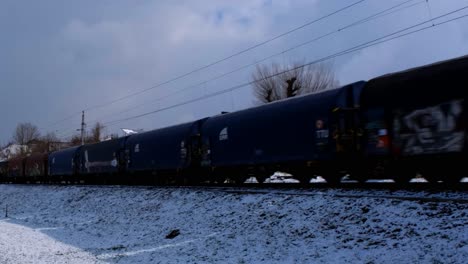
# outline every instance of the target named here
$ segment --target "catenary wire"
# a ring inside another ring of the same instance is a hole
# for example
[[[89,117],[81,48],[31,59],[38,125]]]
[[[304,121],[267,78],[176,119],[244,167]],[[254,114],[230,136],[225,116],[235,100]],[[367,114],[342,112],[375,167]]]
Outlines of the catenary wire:
[[[163,96],[132,107],[126,109],[106,116],[102,118],[94,119],[88,122],[93,123],[98,121],[101,119],[113,116],[131,111],[146,105],[152,103],[158,102],[181,93],[193,88],[201,86],[213,81],[220,79],[227,76],[263,62],[273,58],[284,54],[294,50],[322,39],[341,32],[352,27],[356,26],[393,13],[418,5],[425,3],[425,0],[420,1],[404,7],[400,7],[416,0],[408,0],[376,13],[363,19],[361,19],[338,29],[297,45],[282,51],[283,52],[276,53],[261,59],[253,63],[247,64],[225,73],[216,76],[207,80],[202,81],[198,83],[184,88]]]
[[[268,39],[247,48],[237,52],[228,56],[217,60],[206,65],[200,67],[157,84],[150,87],[109,101],[104,103],[88,107],[83,110],[88,111],[98,109],[127,99],[154,89],[170,83],[211,67],[225,61],[267,44],[278,39],[304,28],[349,9],[368,0],[360,0],[353,3],[332,12],[328,14],[308,22],[299,26]],[[68,117],[55,122],[48,126],[54,126],[65,121],[69,120],[82,112],[80,111]]]
[[[399,35],[396,35],[408,30],[422,25],[432,21],[449,15],[455,12],[451,12],[446,14],[419,24],[412,26],[403,30],[398,31],[385,36],[362,44],[346,50],[337,53],[302,65],[294,68],[271,75],[264,78],[271,78],[284,73],[295,70],[340,56],[354,52],[373,46],[416,33],[432,28],[467,17],[468,15],[461,16],[445,21],[428,26]],[[237,85],[227,89],[180,103],[145,113],[129,117],[108,122],[103,125],[112,126],[119,123],[126,121],[143,117],[149,115],[164,111],[199,101],[203,100],[223,94],[251,85],[258,81],[253,81],[238,85]],[[456,12],[460,11],[464,9],[468,8],[468,6],[456,11]]]
[[[357,46],[352,48],[321,59],[289,70],[285,72],[291,71],[300,68],[336,57],[365,48],[385,42],[395,39],[395,38],[388,39],[380,42],[369,45],[367,44],[378,41],[403,32],[408,30],[425,24],[431,22],[460,11],[464,9],[468,8],[468,6],[461,8],[437,17],[425,21],[404,29],[366,43]],[[142,114],[122,119],[111,121],[104,124],[107,126],[112,126],[118,123],[129,120],[145,116],[151,114],[167,110],[187,104],[188,104],[208,98],[230,92],[237,89],[253,84],[255,82],[249,82],[244,84],[233,87],[229,89],[218,92],[205,96],[190,100],[186,102],[163,108],[157,110]],[[431,27],[426,27],[421,30],[417,30],[408,34],[405,34],[395,37],[398,38],[424,30],[425,30]],[[450,20],[442,23],[434,24],[437,26],[453,21],[454,20]],[[275,75],[267,77],[271,78],[275,76],[284,73],[283,71]],[[463,18],[464,16],[453,19],[456,20]]]

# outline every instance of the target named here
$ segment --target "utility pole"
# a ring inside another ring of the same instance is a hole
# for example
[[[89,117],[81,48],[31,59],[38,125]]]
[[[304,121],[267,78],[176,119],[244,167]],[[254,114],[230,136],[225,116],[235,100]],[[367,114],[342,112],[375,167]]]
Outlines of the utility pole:
[[[86,112],[82,111],[82,116],[81,131],[81,145],[84,145],[85,129],[86,124],[85,123],[85,113]]]

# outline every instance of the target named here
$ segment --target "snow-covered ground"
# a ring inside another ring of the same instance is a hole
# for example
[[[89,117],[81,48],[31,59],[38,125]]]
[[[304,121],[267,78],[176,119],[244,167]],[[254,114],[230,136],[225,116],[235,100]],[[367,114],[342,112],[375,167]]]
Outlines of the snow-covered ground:
[[[420,193],[382,191],[322,190],[293,191],[277,193],[248,193],[183,188],[107,187],[77,187],[0,185],[0,263],[465,263],[468,258],[468,204],[462,200],[468,199],[467,192],[449,193]],[[439,201],[392,199],[387,197],[416,197],[455,198],[460,200],[454,202]],[[5,219],[6,207],[9,216]]]

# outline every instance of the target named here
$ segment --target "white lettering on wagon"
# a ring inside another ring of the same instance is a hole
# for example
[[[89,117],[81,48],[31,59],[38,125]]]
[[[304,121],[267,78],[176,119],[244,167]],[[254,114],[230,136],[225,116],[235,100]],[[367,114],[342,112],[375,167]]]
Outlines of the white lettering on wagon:
[[[219,136],[219,141],[229,140],[227,139],[229,139],[228,132],[228,128],[226,127],[220,131]]]

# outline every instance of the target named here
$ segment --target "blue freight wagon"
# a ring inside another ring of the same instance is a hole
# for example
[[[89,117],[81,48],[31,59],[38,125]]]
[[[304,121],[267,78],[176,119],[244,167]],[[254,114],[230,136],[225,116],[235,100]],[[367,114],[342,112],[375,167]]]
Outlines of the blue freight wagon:
[[[365,139],[367,167],[374,167],[379,163],[386,163],[384,174],[378,177],[392,178],[401,182],[407,182],[419,173],[429,181],[451,181],[458,182],[468,171],[464,165],[467,155],[466,129],[468,124],[468,115],[466,110],[468,106],[468,56],[457,58],[382,76],[369,81],[362,92],[361,107],[364,117],[366,138]],[[363,168],[367,172],[370,168]]]
[[[328,178],[335,181],[338,177],[336,172],[340,166],[337,161],[338,153],[348,153],[358,146],[359,140],[353,130],[359,121],[357,108],[359,104],[360,92],[365,82],[358,82],[340,88],[288,99],[237,112],[220,115],[208,119],[201,128],[203,156],[202,163],[203,167],[212,170],[217,177],[223,178],[227,176],[235,181],[242,182],[247,178],[250,171],[260,182],[277,170],[287,171],[294,174],[302,181],[308,181],[314,174],[325,173]],[[321,172],[317,170],[320,166]]]
[[[77,153],[81,147],[73,147],[53,152],[49,154],[48,161],[49,176],[52,181],[59,181],[65,179],[72,179],[77,176],[79,166],[77,162]]]
[[[132,179],[149,180],[156,183],[167,183],[178,180],[183,181],[190,181],[189,176],[194,177],[200,176],[196,170],[199,164],[200,126],[205,119],[150,131],[143,133],[131,135],[126,142],[127,170],[128,174],[133,174]],[[192,168],[191,175],[187,172]]]
[[[103,141],[98,143],[83,145],[79,150],[77,154],[77,158],[79,166],[79,175],[86,180],[98,182],[104,181],[105,182],[120,179],[118,178],[124,174],[125,164],[124,154],[126,137]]]

